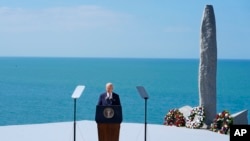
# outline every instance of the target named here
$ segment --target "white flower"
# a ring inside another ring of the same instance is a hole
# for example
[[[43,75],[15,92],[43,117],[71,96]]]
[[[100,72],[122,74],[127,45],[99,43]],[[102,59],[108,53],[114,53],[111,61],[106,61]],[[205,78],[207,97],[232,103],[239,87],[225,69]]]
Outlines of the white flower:
[[[189,115],[187,120],[186,121],[186,127],[194,129],[192,128],[198,128],[202,127],[204,120],[205,115],[204,114],[204,108],[199,106],[197,107],[195,107],[191,110],[190,115]]]
[[[230,115],[227,113],[226,112],[225,117],[228,117]]]

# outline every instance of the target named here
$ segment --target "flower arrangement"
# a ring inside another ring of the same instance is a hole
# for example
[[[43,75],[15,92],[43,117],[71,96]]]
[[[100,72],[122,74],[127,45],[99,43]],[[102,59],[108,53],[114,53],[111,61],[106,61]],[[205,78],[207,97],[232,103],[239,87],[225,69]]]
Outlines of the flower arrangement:
[[[183,116],[183,112],[182,114],[178,109],[171,109],[167,114],[164,119],[165,119],[164,124],[165,125],[171,126],[175,126],[179,127],[181,126],[185,126],[185,117]]]
[[[194,107],[190,112],[190,115],[188,116],[186,120],[186,125],[184,125],[188,128],[193,128],[191,129],[196,128],[194,129],[201,128],[203,126],[205,118],[204,107],[200,106],[196,106],[198,107]]]
[[[230,132],[230,127],[233,123],[233,118],[231,117],[229,112],[225,110],[224,109],[221,113],[217,114],[212,124],[211,125],[210,130],[216,132],[223,134],[229,134]]]

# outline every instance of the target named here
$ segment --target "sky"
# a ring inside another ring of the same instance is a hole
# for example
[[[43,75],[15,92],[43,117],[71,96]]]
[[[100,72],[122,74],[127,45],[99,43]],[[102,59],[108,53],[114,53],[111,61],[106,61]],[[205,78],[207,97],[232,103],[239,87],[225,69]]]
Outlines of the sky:
[[[13,57],[17,56],[32,57],[96,57],[129,58],[186,58],[195,59],[200,57],[200,44],[201,22],[203,17],[203,13],[206,5],[213,5],[216,21],[217,51],[217,57],[220,59],[250,59],[250,0],[149,0],[0,0],[0,57]]]

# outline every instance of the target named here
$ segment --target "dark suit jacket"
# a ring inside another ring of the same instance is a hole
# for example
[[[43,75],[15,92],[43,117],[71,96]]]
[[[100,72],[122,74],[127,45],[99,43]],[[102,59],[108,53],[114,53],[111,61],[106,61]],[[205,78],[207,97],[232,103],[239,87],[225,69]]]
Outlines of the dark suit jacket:
[[[113,92],[112,95],[112,99],[106,99],[107,93],[108,92],[106,92],[102,93],[99,97],[98,104],[96,105],[101,105],[105,106],[112,105],[121,105],[119,95]]]

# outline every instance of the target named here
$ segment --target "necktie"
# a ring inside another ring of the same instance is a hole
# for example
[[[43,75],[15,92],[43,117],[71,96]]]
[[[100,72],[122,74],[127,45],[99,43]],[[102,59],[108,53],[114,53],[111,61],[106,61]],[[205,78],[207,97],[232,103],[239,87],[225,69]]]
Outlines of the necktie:
[[[107,105],[112,105],[112,97],[110,93],[108,93],[106,99]]]

